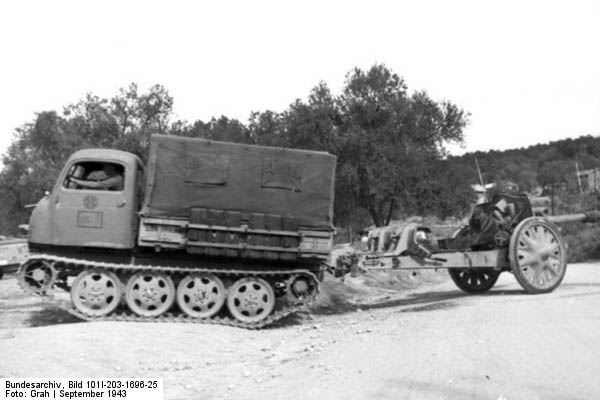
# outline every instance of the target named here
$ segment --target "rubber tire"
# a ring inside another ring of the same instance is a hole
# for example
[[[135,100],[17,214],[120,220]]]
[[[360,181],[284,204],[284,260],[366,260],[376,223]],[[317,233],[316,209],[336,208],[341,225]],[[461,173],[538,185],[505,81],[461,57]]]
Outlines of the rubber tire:
[[[516,279],[526,292],[532,294],[550,293],[560,285],[566,273],[566,264],[567,256],[566,245],[557,226],[551,223],[535,217],[530,217],[520,222],[511,236],[509,247],[509,257],[511,268]],[[542,226],[552,232],[557,239],[559,245],[560,255],[560,275],[557,281],[549,287],[545,288],[540,288],[535,286],[530,283],[519,266],[517,248],[520,236],[533,225],[537,225]]]
[[[462,290],[467,293],[474,294],[480,294],[486,292],[492,288],[497,281],[501,271],[497,271],[492,268],[474,268],[470,269],[466,268],[449,268],[448,271],[450,276],[458,288]],[[476,273],[482,273],[486,272],[490,275],[490,279],[486,280],[484,285],[478,286],[473,286],[468,284],[460,275],[463,271],[468,271],[470,270]]]

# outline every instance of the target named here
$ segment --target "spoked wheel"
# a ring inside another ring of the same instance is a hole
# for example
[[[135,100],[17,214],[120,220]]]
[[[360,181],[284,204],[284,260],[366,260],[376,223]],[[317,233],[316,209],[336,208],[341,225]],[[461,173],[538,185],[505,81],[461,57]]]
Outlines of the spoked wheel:
[[[529,293],[545,293],[553,291],[561,282],[566,272],[566,247],[557,227],[551,223],[533,218],[528,218],[520,223],[511,236],[509,250],[509,258],[514,275],[521,286]]]
[[[167,311],[172,305],[175,299],[175,287],[171,278],[163,273],[144,272],[133,275],[129,280],[126,289],[126,303],[133,312],[141,316],[148,317],[155,317],[160,315]]]
[[[71,286],[71,298],[73,303],[78,310],[84,314],[95,317],[107,315],[116,309],[120,302],[122,293],[121,288],[121,283],[115,274],[107,271],[95,270],[81,272]]]
[[[246,277],[235,282],[229,290],[227,301],[228,308],[234,318],[242,322],[253,323],[261,321],[270,315],[274,308],[275,304],[275,297],[273,289],[265,280],[258,278],[250,277]]]
[[[33,259],[35,260],[30,260],[21,265],[17,274],[17,278],[21,287],[27,292],[32,294],[43,295],[53,287],[57,274],[53,264],[44,260]]]
[[[468,293],[482,293],[487,291],[493,287],[497,280],[501,271],[497,271],[492,268],[449,268],[448,271],[455,284],[462,290]]]
[[[226,292],[223,282],[216,275],[210,274],[192,274],[182,279],[177,288],[177,304],[183,312],[190,316],[200,318],[207,318],[213,316],[220,310],[224,303],[226,298]]]

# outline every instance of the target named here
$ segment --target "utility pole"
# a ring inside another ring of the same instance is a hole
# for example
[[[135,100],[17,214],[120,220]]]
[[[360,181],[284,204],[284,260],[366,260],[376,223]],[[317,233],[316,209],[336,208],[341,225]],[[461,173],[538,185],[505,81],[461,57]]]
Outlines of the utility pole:
[[[580,190],[580,194],[583,195],[582,183],[581,182],[580,171],[578,166],[578,162],[577,161],[575,162],[576,166],[577,176],[579,188]]]
[[[483,180],[480,168],[477,157],[475,155],[475,161],[478,174],[480,182],[482,188],[485,201],[487,204],[488,199],[487,198],[487,189],[485,184]]]

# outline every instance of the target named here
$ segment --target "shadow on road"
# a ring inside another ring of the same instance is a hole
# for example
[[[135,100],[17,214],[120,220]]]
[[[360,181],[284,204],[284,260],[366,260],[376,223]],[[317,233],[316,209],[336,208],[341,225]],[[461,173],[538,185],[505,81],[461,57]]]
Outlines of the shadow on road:
[[[404,378],[398,379],[386,379],[385,384],[373,390],[371,397],[379,399],[395,399],[403,397],[411,397],[466,399],[493,398],[502,399],[506,397],[498,394],[509,392],[507,399],[524,392],[518,385],[482,373],[468,376],[458,376],[445,382],[426,380],[420,380]],[[569,394],[567,387],[558,393],[544,385],[531,382],[527,386],[528,393],[537,394],[536,398],[558,398],[568,400],[578,398]]]
[[[436,290],[411,293],[402,297],[396,297],[388,296],[378,300],[364,301],[351,300],[342,293],[329,293],[326,303],[314,306],[307,312],[294,313],[267,327],[267,329],[276,329],[289,326],[304,324],[311,319],[311,315],[342,315],[360,310],[364,311],[400,307],[398,313],[414,313],[450,309],[462,305],[460,300],[476,297],[494,297],[508,295],[528,296],[521,288],[503,289],[507,285],[503,285],[486,293],[474,295],[465,293],[457,289],[441,291]],[[25,327],[34,327],[85,322],[60,308],[51,305],[38,303],[32,304],[0,307],[1,316],[0,326],[11,325],[17,325]],[[577,288],[586,287],[600,287],[600,283],[569,283],[560,286],[568,292]]]
[[[50,306],[31,312],[28,317],[24,322],[27,326],[31,327],[50,326],[48,325],[66,324],[84,322],[84,321],[59,308]]]
[[[561,288],[573,288],[592,287],[600,287],[600,283],[564,283],[559,286],[559,290]]]
[[[297,313],[291,314],[261,329],[264,330],[279,329],[287,327],[295,326],[304,324],[308,321],[309,323],[312,318],[304,312]]]
[[[81,322],[81,320],[61,309],[50,305],[29,304],[17,305],[6,307],[0,307],[0,328],[31,327],[36,327],[70,323]]]
[[[436,291],[413,293],[405,297],[374,302],[350,302],[342,298],[333,298],[332,304],[314,307],[311,311],[317,315],[330,315],[343,314],[360,310],[366,311],[370,310],[396,307],[411,306],[399,312],[416,312],[431,311],[459,306],[459,302],[451,301],[464,298],[475,297],[492,297],[506,295],[520,295],[526,293],[520,289],[510,289],[508,290],[494,290],[481,294],[467,294],[459,290]]]
[[[426,381],[411,380],[404,378],[393,380],[389,379],[385,381],[385,384],[374,390],[372,394],[373,398],[384,399],[396,399],[400,393],[408,397],[432,397],[462,399],[471,399],[476,398],[473,387],[488,385],[485,378],[478,382],[466,385],[460,381],[458,385],[449,383]]]

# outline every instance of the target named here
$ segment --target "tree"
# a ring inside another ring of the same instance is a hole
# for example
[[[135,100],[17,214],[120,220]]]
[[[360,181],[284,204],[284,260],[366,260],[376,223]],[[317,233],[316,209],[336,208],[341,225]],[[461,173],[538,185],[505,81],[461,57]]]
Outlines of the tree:
[[[477,182],[477,174],[473,166],[458,162],[454,159],[435,160],[432,164],[430,170],[423,174],[423,184],[419,186],[416,197],[419,200],[415,209],[415,215],[434,215],[442,219],[452,216],[456,217],[468,215],[476,199],[475,193],[471,187],[471,182]]]
[[[120,93],[111,100],[111,112],[120,122],[120,138],[111,146],[134,153],[144,160],[149,146],[149,142],[151,134],[169,134],[169,121],[172,113],[173,99],[165,88],[160,85],[154,85],[145,93],[139,94],[137,85],[132,84],[126,89],[121,89]]]
[[[456,106],[448,102],[434,102],[424,91],[409,95],[404,81],[383,65],[375,65],[367,71],[356,69],[348,74],[342,94],[334,97],[325,83],[321,82],[310,92],[307,103],[299,99],[292,103],[286,111],[279,113],[268,111],[252,114],[249,126],[250,135],[253,141],[260,144],[327,151],[338,156],[336,179],[335,216],[337,223],[350,223],[358,208],[366,209],[377,226],[386,225],[397,210],[407,213],[423,209],[422,203],[417,196],[427,184],[425,178],[435,162],[446,155],[445,145],[450,141],[462,141],[462,131],[467,122],[467,114]]]
[[[417,92],[408,96],[406,82],[383,65],[374,65],[368,72],[357,68],[347,76],[343,93],[338,102],[343,123],[339,141],[339,168],[342,173],[338,176],[340,186],[346,189],[342,195],[345,199],[352,198],[355,203],[369,212],[376,226],[387,225],[398,208],[405,214],[422,209],[418,193],[428,186],[424,179],[434,162],[446,156],[446,143],[451,142],[462,142],[463,130],[467,123],[468,114],[449,102],[435,102],[424,92]]]
[[[340,123],[340,118],[336,100],[325,83],[321,81],[310,93],[306,103],[299,99],[295,100],[285,112],[275,113],[271,111],[256,112],[251,115],[249,126],[249,133],[254,143],[265,145],[298,148],[310,150],[328,151],[332,153],[337,153],[337,128]]]
[[[71,126],[67,120],[53,111],[39,113],[33,122],[25,124],[16,131],[15,139],[3,157],[4,168],[0,174],[0,197],[3,207],[2,224],[10,232],[15,232],[18,225],[27,221],[28,212],[24,206],[37,202],[43,195],[45,190],[49,190],[52,186],[54,180],[71,151],[78,148],[85,141],[72,136]]]
[[[171,125],[170,134],[214,140],[235,142],[242,143],[251,143],[251,138],[247,127],[239,121],[235,119],[230,119],[222,115],[219,119],[213,118],[207,123],[199,120],[190,125],[184,121],[177,121]]]
[[[4,159],[5,168],[0,174],[0,196],[7,210],[2,218],[23,219],[22,207],[39,199],[40,191],[51,186],[69,154],[76,150],[87,147],[109,147],[132,152],[145,159],[151,133],[158,133],[275,146],[327,151],[338,156],[335,207],[335,222],[345,224],[355,222],[366,210],[376,225],[386,225],[396,214],[427,213],[444,216],[463,209],[468,197],[462,185],[448,175],[451,162],[439,164],[446,155],[446,145],[450,142],[461,142],[464,128],[468,121],[468,114],[453,103],[433,101],[424,90],[409,94],[404,80],[383,65],[376,64],[366,71],[356,68],[348,74],[341,94],[333,95],[325,82],[320,82],[311,90],[306,101],[297,98],[284,112],[265,111],[252,113],[247,125],[224,116],[205,122],[200,120],[190,123],[180,120],[171,122],[173,99],[164,87],[157,85],[142,93],[134,83],[122,89],[112,98],[106,99],[90,94],[80,101],[64,108],[62,115],[53,111],[39,113],[33,121],[22,126]],[[451,189],[444,185],[453,181]]]
[[[551,199],[551,212],[553,216],[555,214],[556,204],[555,198],[557,193],[566,188],[569,182],[576,178],[575,175],[574,168],[570,162],[562,160],[558,160],[556,161],[550,161],[543,164],[540,168],[538,178],[541,185],[549,192]]]
[[[252,143],[260,144],[270,146],[277,146],[282,147],[288,145],[285,138],[282,134],[281,129],[281,115],[272,111],[268,110],[263,112],[253,112],[250,117],[249,124],[249,131],[250,139]]]
[[[169,123],[173,100],[166,90],[160,85],[152,86],[147,93],[139,93],[136,85],[132,84],[111,99],[105,99],[89,94],[82,100],[63,109],[62,115],[54,111],[46,111],[38,113],[32,122],[26,123],[16,130],[14,139],[3,159],[4,168],[0,173],[0,200],[3,206],[0,212],[0,220],[8,233],[14,233],[18,225],[27,221],[29,212],[23,208],[29,204],[35,203],[42,197],[45,190],[50,190],[70,154],[82,148],[99,147],[114,148],[132,152],[142,157],[146,156],[149,138],[152,133],[168,133]]]

